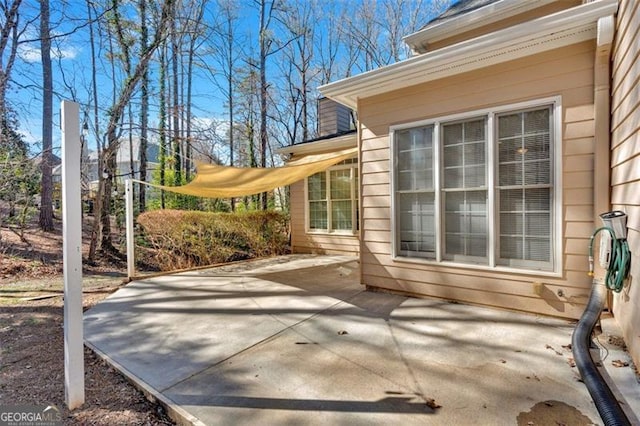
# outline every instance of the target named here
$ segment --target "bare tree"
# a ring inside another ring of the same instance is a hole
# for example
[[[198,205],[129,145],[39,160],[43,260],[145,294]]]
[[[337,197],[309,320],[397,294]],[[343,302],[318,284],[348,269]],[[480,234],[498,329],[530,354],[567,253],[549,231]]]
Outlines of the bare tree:
[[[49,10],[49,0],[40,0],[40,34],[43,87],[42,122],[41,194],[39,222],[40,228],[44,231],[51,231],[54,229],[53,220],[53,192],[52,169],[52,144],[53,100],[53,84],[51,54],[51,40],[49,26],[50,15]]]
[[[271,25],[274,12],[280,9],[281,5],[279,0],[254,0],[259,8],[259,51],[258,68],[260,84],[259,92],[260,100],[260,125],[259,129],[260,151],[260,167],[267,167],[267,161],[269,144],[268,139],[268,110],[269,86],[267,82],[267,58],[285,48],[293,39],[288,40],[282,44],[275,44]],[[261,194],[261,209],[266,210],[268,206],[267,192]]]
[[[166,52],[167,48],[164,41],[159,48],[160,55],[159,56],[159,141],[160,145],[159,162],[159,175],[160,185],[165,185],[166,181],[165,172],[166,172],[167,142],[167,112],[166,114],[167,98],[166,82],[167,76],[167,56]],[[164,191],[161,191],[161,208],[165,209],[165,195]]]
[[[178,75],[179,65],[180,46],[177,28],[177,4],[175,4],[172,10],[171,29],[171,37],[172,57],[171,61],[172,65],[172,100],[173,104],[171,109],[172,113],[173,152],[174,180],[173,184],[176,186],[182,185],[182,164],[181,145],[180,122],[180,112],[179,83],[179,79]]]
[[[148,127],[149,91],[149,70],[145,69],[142,76],[140,86],[141,93],[140,108],[140,142],[139,146],[140,178],[142,182],[146,182],[147,170]],[[140,55],[143,56],[146,54],[148,47],[147,9],[147,0],[138,0],[138,9],[140,17]],[[139,187],[139,211],[143,213],[146,209],[146,186],[142,183]]]
[[[319,59],[318,63],[318,67],[320,71],[320,84],[326,84],[333,80],[337,72],[339,52],[342,43],[341,32],[333,29],[339,28],[340,17],[337,13],[335,2],[327,2],[325,5],[322,21],[326,27],[332,30],[324,32],[320,31],[315,38],[315,50]]]
[[[116,154],[119,144],[117,132],[124,112],[135,91],[138,87],[144,73],[156,50],[166,36],[169,22],[171,19],[174,5],[173,0],[165,0],[162,4],[159,19],[155,29],[155,33],[146,53],[140,57],[138,62],[127,77],[119,92],[118,98],[110,110],[109,119],[106,130],[107,145],[103,152],[104,176],[101,172],[99,177],[98,200],[96,208],[96,222],[94,226],[98,226],[97,238],[100,242],[100,249],[104,251],[115,251],[111,238],[110,216],[111,208],[111,196],[114,176],[116,171]]]
[[[289,33],[289,37],[292,41],[281,52],[280,68],[283,82],[280,86],[280,102],[273,106],[278,112],[278,121],[286,128],[289,144],[307,140],[315,133],[311,128],[310,124],[312,113],[311,92],[314,88],[314,82],[319,73],[319,68],[314,68],[313,60],[315,55],[314,30],[315,23],[319,18],[315,12],[317,9],[313,3],[299,3],[295,1],[289,1],[278,15],[278,19]]]
[[[229,166],[236,166],[238,146],[235,139],[236,117],[236,86],[240,83],[236,77],[238,69],[238,63],[241,57],[241,46],[244,39],[237,29],[238,23],[238,3],[233,0],[217,0],[216,4],[217,12],[212,34],[211,43],[213,61],[217,68],[213,73],[213,79],[223,98],[228,118],[228,127],[227,134],[228,138]],[[231,197],[231,210],[235,212],[236,200]]]
[[[259,44],[260,48],[259,61],[260,85],[260,149],[261,167],[266,167],[267,149],[268,142],[267,123],[267,105],[268,89],[266,77],[266,60],[270,50],[272,40],[269,36],[268,31],[274,3],[267,4],[267,0],[259,0],[260,19],[259,36]],[[267,210],[267,193],[261,193],[261,206],[263,210]]]
[[[2,26],[0,29],[0,120],[3,120],[3,126],[6,125],[7,105],[6,95],[11,77],[11,72],[14,66],[21,33],[19,26],[19,10],[22,0],[13,0],[11,3],[5,0],[0,2],[0,11],[2,14]]]
[[[186,74],[187,84],[187,91],[185,105],[185,111],[186,115],[185,120],[185,139],[186,143],[185,162],[185,176],[187,181],[191,180],[192,157],[192,99],[193,83],[194,61],[196,54],[196,50],[201,43],[200,38],[202,35],[202,24],[206,0],[202,0],[193,4],[191,16],[189,20],[189,48],[187,54],[187,70]]]

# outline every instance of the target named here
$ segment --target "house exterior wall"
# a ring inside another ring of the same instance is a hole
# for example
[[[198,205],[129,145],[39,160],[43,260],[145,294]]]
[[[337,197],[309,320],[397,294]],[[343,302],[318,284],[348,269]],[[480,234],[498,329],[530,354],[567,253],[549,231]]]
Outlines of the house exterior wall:
[[[290,186],[290,192],[291,244],[293,253],[333,254],[346,255],[357,255],[359,251],[359,243],[357,235],[343,235],[331,233],[311,233],[307,232],[306,218],[306,210],[307,206],[305,194],[305,185],[306,179],[295,183]]]
[[[455,36],[429,43],[428,47],[428,51],[432,51],[463,41],[467,40],[522,23],[577,6],[582,4],[582,0],[563,0],[554,2],[524,13],[504,19],[500,21],[486,25],[476,29],[455,35]]]
[[[593,228],[594,78],[595,42],[585,42],[576,45],[493,66],[480,70],[360,100],[358,105],[360,142],[361,210],[361,263],[363,284],[405,293],[432,296],[466,302],[577,319],[581,315],[588,297],[591,281],[587,274],[588,269],[587,254],[589,238]],[[558,231],[562,241],[562,268],[558,276],[499,271],[416,261],[406,258],[392,258],[392,220],[390,173],[390,126],[486,108],[551,97],[560,96],[562,105],[562,229]]]
[[[611,142],[611,202],[613,208],[625,211],[628,216],[628,241],[632,255],[630,283],[614,298],[614,314],[623,331],[626,344],[636,364],[640,364],[640,289],[638,280],[640,276],[640,32],[640,2],[629,0],[622,0],[619,7],[616,25],[616,32],[612,57]]]

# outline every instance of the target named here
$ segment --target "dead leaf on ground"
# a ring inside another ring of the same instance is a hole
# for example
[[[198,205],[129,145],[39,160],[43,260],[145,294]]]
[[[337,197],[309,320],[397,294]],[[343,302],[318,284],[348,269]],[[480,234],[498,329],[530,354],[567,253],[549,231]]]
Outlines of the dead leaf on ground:
[[[621,360],[613,360],[611,364],[615,367],[621,368],[619,367],[628,367],[629,365],[629,363],[625,361]]]
[[[557,350],[550,345],[547,344],[546,347],[546,349],[550,349],[554,351],[557,354],[555,355],[562,356],[563,354],[563,353]]]
[[[441,407],[442,406],[437,403],[436,403],[435,399],[431,398],[426,398],[426,404],[429,408],[436,409]]]
[[[339,335],[345,335],[350,334],[345,330],[341,330],[336,333]]]

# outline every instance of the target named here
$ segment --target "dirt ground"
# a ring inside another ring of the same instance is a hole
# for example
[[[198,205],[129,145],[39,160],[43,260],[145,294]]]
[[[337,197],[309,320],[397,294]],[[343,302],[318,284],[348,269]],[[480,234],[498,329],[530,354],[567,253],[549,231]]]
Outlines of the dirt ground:
[[[146,400],[144,396],[118,373],[85,347],[85,405],[71,412],[65,407],[64,380],[62,242],[59,221],[56,232],[45,234],[32,225],[24,234],[26,241],[22,241],[17,234],[4,227],[0,229],[0,405],[27,404],[43,404],[54,405],[61,410],[65,425],[161,425],[174,424],[165,415],[161,407]],[[85,266],[83,284],[83,306],[86,310],[122,286],[126,265],[121,259],[102,259],[97,265]]]

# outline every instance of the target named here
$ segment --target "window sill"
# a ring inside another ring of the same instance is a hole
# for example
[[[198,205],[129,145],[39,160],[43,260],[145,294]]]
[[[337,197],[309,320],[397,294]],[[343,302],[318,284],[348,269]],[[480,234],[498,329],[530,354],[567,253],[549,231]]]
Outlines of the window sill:
[[[305,234],[309,235],[332,236],[356,237],[358,236],[358,232],[348,231],[328,231],[310,230],[306,230]]]
[[[413,257],[392,256],[392,261],[399,263],[416,264],[447,268],[452,268],[482,271],[490,273],[502,273],[522,275],[532,275],[553,278],[562,278],[562,273],[557,271],[550,271],[531,269],[509,268],[511,267],[499,266],[491,267],[486,265],[462,263],[451,261],[444,261],[438,262],[434,260],[424,259]]]

